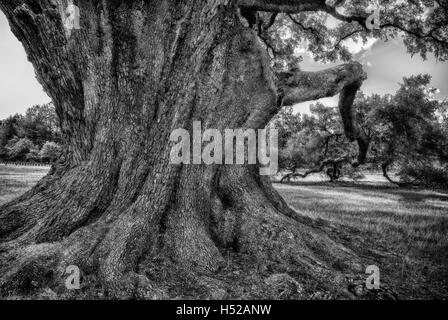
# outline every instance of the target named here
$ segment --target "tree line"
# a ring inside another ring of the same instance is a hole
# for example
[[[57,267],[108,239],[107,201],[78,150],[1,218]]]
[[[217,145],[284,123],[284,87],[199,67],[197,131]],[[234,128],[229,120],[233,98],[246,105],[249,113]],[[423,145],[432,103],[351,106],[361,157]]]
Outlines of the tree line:
[[[51,102],[47,104],[33,106],[27,109],[25,115],[18,114],[11,116],[4,120],[0,120],[0,161],[46,163],[50,163],[56,160],[59,156],[62,150],[61,145],[61,132],[54,106]]]
[[[291,107],[284,110],[273,120],[279,132],[280,167],[286,173],[282,178],[282,182],[288,181],[294,178],[304,178],[313,173],[325,173],[332,182],[344,176],[356,179],[362,177],[365,170],[379,170],[388,181],[399,186],[420,186],[448,188],[448,104],[446,99],[442,101],[433,98],[437,90],[430,86],[431,77],[425,74],[404,78],[395,94],[380,95],[376,94],[368,96],[362,92],[358,94],[354,103],[358,124],[366,140],[365,151],[345,138],[343,124],[340,120],[339,110],[325,106],[319,102],[312,105],[310,114],[294,113]],[[363,153],[363,163],[358,163],[359,153]]]

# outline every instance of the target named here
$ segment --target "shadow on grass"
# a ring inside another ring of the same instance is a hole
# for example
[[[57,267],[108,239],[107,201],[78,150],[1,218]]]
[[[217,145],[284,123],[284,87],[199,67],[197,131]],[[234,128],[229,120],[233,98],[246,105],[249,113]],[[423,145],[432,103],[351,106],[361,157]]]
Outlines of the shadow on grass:
[[[420,202],[429,200],[433,200],[445,202],[448,202],[448,190],[444,190],[438,189],[432,190],[414,187],[406,187],[402,188],[389,184],[374,184],[350,182],[325,182],[306,181],[302,182],[292,182],[286,183],[274,182],[273,184],[277,186],[293,186],[297,187],[301,186],[308,187],[315,187],[346,190],[352,192],[359,192],[360,190],[367,191],[378,191],[390,194],[399,195],[403,197],[403,201],[407,201]]]
[[[403,189],[390,185],[375,185],[345,182],[330,183],[326,182],[297,182],[285,184],[275,184],[278,190],[289,204],[300,213],[317,220],[329,221],[338,229],[338,233],[329,235],[349,248],[359,256],[379,266],[388,282],[398,288],[401,297],[412,298],[440,298],[448,296],[448,195],[446,191],[436,191],[412,188]]]

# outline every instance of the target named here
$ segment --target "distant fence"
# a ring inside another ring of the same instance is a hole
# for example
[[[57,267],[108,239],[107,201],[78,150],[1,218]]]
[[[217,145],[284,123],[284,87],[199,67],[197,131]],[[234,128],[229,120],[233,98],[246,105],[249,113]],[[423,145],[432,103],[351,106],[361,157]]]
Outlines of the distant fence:
[[[47,167],[52,165],[49,163],[44,163],[26,162],[18,162],[0,161],[0,165],[11,166],[20,166],[39,167]]]

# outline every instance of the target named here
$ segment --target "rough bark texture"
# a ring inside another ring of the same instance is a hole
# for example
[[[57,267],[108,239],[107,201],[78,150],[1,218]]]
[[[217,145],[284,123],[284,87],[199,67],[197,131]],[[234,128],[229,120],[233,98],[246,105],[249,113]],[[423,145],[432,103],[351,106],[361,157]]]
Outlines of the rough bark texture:
[[[352,252],[330,238],[321,228],[290,209],[265,179],[258,176],[257,168],[248,166],[175,166],[170,164],[170,133],[177,128],[191,128],[193,120],[201,120],[204,128],[264,128],[281,106],[303,100],[336,94],[348,85],[365,78],[359,66],[350,64],[316,75],[322,82],[311,79],[312,74],[275,76],[271,71],[266,53],[254,31],[244,26],[234,5],[228,1],[77,1],[81,14],[81,30],[74,30],[69,37],[60,18],[68,2],[47,0],[35,1],[0,0],[0,8],[7,16],[13,32],[23,44],[39,80],[56,105],[67,146],[65,155],[37,186],[20,198],[0,208],[0,286],[3,292],[29,289],[31,281],[50,286],[57,286],[66,267],[75,264],[86,274],[96,274],[104,288],[114,297],[162,298],[163,294],[144,276],[138,273],[139,263],[147,257],[162,254],[182,266],[202,272],[216,272],[223,263],[222,249],[231,249],[299,269],[322,281],[344,281],[337,274],[361,272],[361,265]],[[278,105],[278,83],[284,83],[283,104]],[[344,262],[344,273],[333,266]]]

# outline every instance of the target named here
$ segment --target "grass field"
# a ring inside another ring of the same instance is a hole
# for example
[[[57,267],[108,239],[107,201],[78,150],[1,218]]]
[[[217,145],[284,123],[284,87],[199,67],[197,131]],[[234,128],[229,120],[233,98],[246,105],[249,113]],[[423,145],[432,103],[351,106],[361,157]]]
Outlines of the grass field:
[[[7,166],[0,163],[0,205],[7,202],[24,193],[33,186],[48,172],[49,168],[47,167],[36,167],[14,166]]]
[[[431,298],[448,299],[448,193],[425,190],[398,189],[375,178],[355,184],[347,182],[331,184],[320,181],[303,181],[299,183],[286,185],[275,185],[287,202],[299,212],[314,219],[323,219],[341,227],[343,243],[364,259],[380,267],[381,278],[393,287],[399,298]],[[0,205],[23,193],[30,188],[47,172],[48,168],[18,167],[0,165]]]
[[[326,220],[342,227],[348,227],[351,232],[344,235],[347,239],[346,245],[363,257],[380,267],[382,276],[390,282],[401,297],[412,298],[448,298],[448,193],[425,190],[405,190],[386,185],[374,185],[343,183],[336,184],[310,182],[297,185],[275,185],[289,204],[299,212],[312,218]]]

